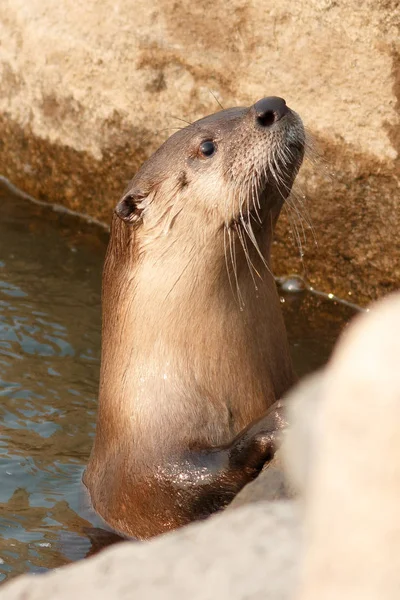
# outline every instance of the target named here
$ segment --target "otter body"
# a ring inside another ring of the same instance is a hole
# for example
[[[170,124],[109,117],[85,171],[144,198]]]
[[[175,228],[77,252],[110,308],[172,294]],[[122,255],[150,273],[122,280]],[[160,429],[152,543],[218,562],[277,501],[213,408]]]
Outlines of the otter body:
[[[274,226],[303,159],[305,135],[301,120],[280,98],[264,98],[251,107],[224,110],[196,122],[172,135],[139,171],[115,209],[103,277],[103,309],[102,354],[97,430],[93,449],[84,477],[95,510],[111,527],[122,534],[143,539],[204,517],[228,504],[239,490],[256,476],[274,452],[275,432],[283,422],[278,401],[294,380],[279,299],[270,267],[270,251]]]

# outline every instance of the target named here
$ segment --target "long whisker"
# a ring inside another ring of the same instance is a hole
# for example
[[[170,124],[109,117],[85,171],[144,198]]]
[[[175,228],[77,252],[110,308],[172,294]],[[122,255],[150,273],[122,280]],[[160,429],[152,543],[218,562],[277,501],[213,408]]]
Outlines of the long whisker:
[[[257,252],[261,259],[264,265],[271,275],[272,275],[272,273],[268,264],[260,249],[251,226],[243,220],[241,223],[244,229]]]
[[[171,114],[167,114],[166,116],[170,118],[176,119],[187,124],[188,125],[192,125],[192,123],[191,122],[184,119]]]
[[[222,105],[216,96],[210,88],[208,90],[211,95],[212,95],[214,99],[222,110],[224,109]]]
[[[233,295],[235,298],[235,295],[231,277],[231,275],[228,262],[227,247],[227,239],[228,229],[226,225],[224,228],[224,252],[226,268],[227,273],[230,287]],[[233,268],[233,264],[232,262],[232,266]]]
[[[293,216],[293,214],[290,208],[290,205],[284,204],[284,206],[287,216],[288,216],[289,224],[292,230],[294,238],[296,241],[299,250],[299,254],[302,261],[302,259],[304,254],[303,249],[303,248],[297,224]]]
[[[238,278],[237,268],[236,255],[236,251],[234,241],[232,238],[230,227],[228,233],[230,241],[230,247],[231,259],[233,267],[236,285],[237,295],[240,310],[243,310],[244,306],[244,302],[243,297],[241,293]]]
[[[177,278],[167,294],[164,299],[163,303],[165,303],[175,287],[179,282],[186,271],[194,259],[197,253],[193,253],[193,254],[185,266],[182,270],[178,278]]]
[[[245,254],[250,273],[252,277],[256,292],[258,291],[258,287],[254,278],[253,271],[262,281],[262,276],[258,271],[251,260],[247,245],[246,238],[240,228],[236,222],[235,228]]]
[[[184,129],[184,127],[167,127],[162,129],[156,130],[156,134],[162,133],[166,131],[175,131]]]

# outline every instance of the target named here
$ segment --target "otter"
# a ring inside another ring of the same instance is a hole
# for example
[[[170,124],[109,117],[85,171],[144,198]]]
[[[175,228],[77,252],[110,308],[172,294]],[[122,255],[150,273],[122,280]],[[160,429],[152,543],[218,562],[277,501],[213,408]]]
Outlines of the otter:
[[[102,309],[103,313],[101,367],[97,426],[93,449],[83,478],[95,510],[114,531],[142,540],[202,518],[225,507],[273,456],[280,429],[286,423],[280,398],[295,382],[279,298],[269,262],[274,227],[303,159],[306,138],[301,118],[279,97],[266,97],[249,107],[229,108],[199,120],[173,134],[139,170],[115,208],[103,275]]]

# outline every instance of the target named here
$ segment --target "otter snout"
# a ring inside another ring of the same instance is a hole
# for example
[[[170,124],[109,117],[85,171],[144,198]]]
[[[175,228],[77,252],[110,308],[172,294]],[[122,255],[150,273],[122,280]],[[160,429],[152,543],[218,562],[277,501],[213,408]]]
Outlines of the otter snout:
[[[257,124],[264,128],[269,127],[281,119],[284,115],[288,113],[289,109],[286,104],[285,100],[279,97],[272,96],[270,97],[265,97],[254,104],[254,108]]]

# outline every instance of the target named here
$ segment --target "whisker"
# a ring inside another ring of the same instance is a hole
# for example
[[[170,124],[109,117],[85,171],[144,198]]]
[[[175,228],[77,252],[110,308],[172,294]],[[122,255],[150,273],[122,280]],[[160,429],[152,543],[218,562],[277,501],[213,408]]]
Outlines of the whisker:
[[[231,275],[228,262],[227,249],[227,239],[226,241],[228,231],[228,227],[226,225],[224,228],[224,252],[226,268],[227,273],[230,287],[233,295],[235,298],[235,295],[231,277]],[[232,262],[232,266],[233,268],[233,264]]]
[[[291,209],[294,212],[298,219],[299,224],[301,228],[302,236],[305,244],[307,240],[307,239],[303,223],[304,221],[300,212],[297,206],[290,201],[290,197],[287,197],[285,201],[285,205]]]
[[[309,230],[311,231],[315,245],[318,245],[315,229],[313,224],[307,207],[304,201],[296,192],[292,190],[290,197],[293,201],[293,205],[296,206],[298,213],[300,218],[303,219]]]
[[[210,88],[208,88],[209,93],[213,96],[214,100],[215,100],[222,110],[224,110],[224,109],[222,105],[216,96]]]
[[[272,275],[272,273],[268,264],[260,249],[257,241],[254,235],[254,233],[251,227],[247,227],[248,223],[247,223],[243,220],[241,223],[244,229],[257,252],[261,259],[264,265],[270,274]]]
[[[239,284],[237,271],[236,252],[234,241],[232,238],[230,229],[228,229],[228,234],[230,241],[230,247],[231,259],[234,271],[236,285],[239,307],[242,311],[245,305],[243,298],[241,293]]]
[[[191,256],[188,262],[182,270],[179,276],[175,281],[174,283],[165,297],[163,301],[163,303],[165,303],[175,287],[179,282],[186,271],[194,259],[197,253],[193,253],[193,256]]]
[[[304,254],[303,249],[303,248],[296,221],[293,217],[293,212],[292,214],[290,205],[284,204],[284,208],[288,217],[290,227],[291,227],[293,234],[294,238],[296,241],[299,251],[300,259],[302,260]]]
[[[156,134],[162,133],[166,131],[177,130],[181,130],[185,128],[183,127],[167,127],[162,129],[156,130]]]
[[[166,116],[170,118],[176,119],[187,124],[188,125],[192,125],[192,123],[191,122],[184,119],[171,114],[167,114]]]
[[[246,238],[243,233],[236,222],[236,228],[237,234],[242,245],[246,258],[246,259],[255,288],[256,291],[258,291],[258,287],[254,278],[253,271],[262,281],[262,276],[256,268],[251,260],[247,245]]]

